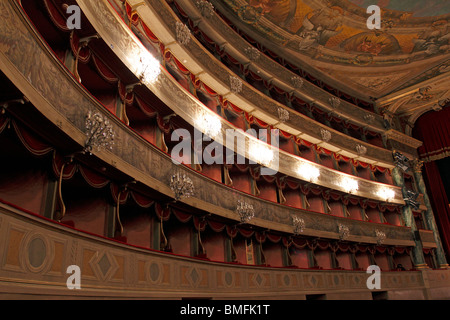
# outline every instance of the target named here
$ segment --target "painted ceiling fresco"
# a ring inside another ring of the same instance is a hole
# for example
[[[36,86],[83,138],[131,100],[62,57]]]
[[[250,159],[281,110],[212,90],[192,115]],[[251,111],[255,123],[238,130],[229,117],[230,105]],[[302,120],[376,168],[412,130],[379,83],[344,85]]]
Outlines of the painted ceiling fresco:
[[[319,59],[352,64],[381,64],[385,65],[409,62],[443,54],[450,53],[450,0],[284,0],[224,0],[236,13],[241,20],[266,34],[272,39],[284,46],[310,56],[317,57],[317,47],[323,47],[331,50],[320,55]],[[366,22],[370,15],[366,13],[367,7],[373,4],[378,4],[382,10],[382,28],[378,30],[367,29]],[[359,54],[359,57],[351,56],[334,55],[333,51],[350,54]],[[270,24],[276,25],[271,29]],[[377,60],[376,57],[385,57]]]
[[[232,17],[258,33],[270,44],[269,48],[280,55],[285,50],[297,55],[299,60],[335,81],[335,85],[353,89],[362,96],[378,99],[398,90],[421,83],[444,74],[450,75],[450,0],[220,0],[210,2],[223,4],[228,7]],[[381,28],[372,30],[367,27],[368,7],[375,4],[381,8]]]

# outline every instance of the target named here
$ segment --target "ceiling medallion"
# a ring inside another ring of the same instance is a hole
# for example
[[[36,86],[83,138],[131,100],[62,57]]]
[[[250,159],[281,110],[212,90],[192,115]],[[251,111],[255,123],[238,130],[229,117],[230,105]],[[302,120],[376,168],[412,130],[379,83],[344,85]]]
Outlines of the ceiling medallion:
[[[238,202],[236,210],[240,218],[241,223],[246,223],[253,219],[255,215],[255,212],[253,206],[244,201],[240,200],[238,200]]]
[[[177,21],[176,24],[176,34],[177,40],[180,44],[185,45],[185,46],[189,44],[191,36],[191,33],[189,29],[186,25],[181,22]]]
[[[203,0],[197,0],[196,3],[196,5],[199,10],[204,17],[209,18],[213,16],[215,12],[215,8],[214,7],[209,1]]]
[[[86,140],[84,151],[87,153],[92,154],[93,149],[96,148],[98,152],[103,149],[108,150],[112,150],[114,143],[115,133],[108,119],[100,113],[96,112],[89,111],[86,116],[85,123],[86,134],[88,137],[87,142]]]
[[[188,198],[194,195],[195,189],[192,180],[184,174],[180,173],[181,172],[176,172],[176,173],[172,175],[170,182],[170,187],[171,189],[174,193],[175,200],[178,201],[182,199],[183,198]]]

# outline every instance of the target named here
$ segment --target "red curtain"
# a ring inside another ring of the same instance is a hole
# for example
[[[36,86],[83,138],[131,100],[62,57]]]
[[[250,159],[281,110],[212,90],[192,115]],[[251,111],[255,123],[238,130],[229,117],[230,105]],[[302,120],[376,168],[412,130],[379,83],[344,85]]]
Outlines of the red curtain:
[[[417,121],[414,128],[413,135],[416,139],[423,141],[423,145],[418,150],[421,159],[427,162],[429,161],[438,160],[450,156],[450,108],[448,107],[436,112],[432,111],[425,114]]]
[[[434,214],[441,238],[442,244],[447,255],[447,260],[450,256],[450,210],[449,203],[444,186],[441,179],[439,170],[436,163],[433,161],[424,164],[425,181],[427,189],[431,202]]]
[[[441,237],[441,241],[448,258],[450,255],[450,211],[449,202],[439,170],[435,161],[450,156],[450,107],[445,107],[440,111],[432,111],[425,114],[418,119],[413,130],[413,137],[419,140],[423,141],[423,145],[418,149],[421,160],[425,161],[424,170],[424,177],[425,182]]]

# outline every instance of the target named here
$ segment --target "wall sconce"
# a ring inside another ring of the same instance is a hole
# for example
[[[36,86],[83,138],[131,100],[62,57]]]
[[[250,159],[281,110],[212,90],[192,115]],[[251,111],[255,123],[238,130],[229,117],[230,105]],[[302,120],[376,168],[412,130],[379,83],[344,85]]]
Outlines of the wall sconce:
[[[338,225],[339,238],[341,241],[345,240],[349,237],[350,233],[348,226],[341,224]]]
[[[290,119],[290,113],[285,109],[281,107],[278,107],[278,114],[280,122],[284,123]]]
[[[115,133],[111,124],[110,124],[108,119],[98,112],[94,113],[90,110],[86,116],[85,123],[86,134],[88,137],[87,142],[86,140],[84,151],[87,153],[92,154],[93,149],[95,148],[99,151],[102,149],[108,150],[112,150],[114,143]]]
[[[304,219],[294,215],[292,215],[292,222],[294,229],[293,227],[293,232],[295,235],[299,235],[299,234],[304,232],[305,227],[305,223]]]
[[[235,76],[231,76],[231,74],[229,78],[230,82],[230,88],[231,92],[235,94],[240,94],[238,93],[242,92],[242,88],[243,84],[241,79]]]
[[[420,206],[420,202],[416,201],[419,195],[420,194],[411,190],[407,190],[405,193],[404,200],[407,204],[407,205],[411,206],[414,210],[418,210]]]
[[[396,166],[405,172],[409,170],[409,159],[398,151],[394,151],[393,155],[395,163]]]
[[[174,174],[173,174],[170,181],[170,187],[171,189],[174,193],[175,200],[178,201],[182,199],[183,198],[188,198],[194,195],[195,189],[192,180],[184,174],[178,172]]]
[[[141,82],[151,84],[155,82],[159,76],[161,72],[160,66],[160,62],[149,53],[144,56],[140,58],[138,66],[138,77]]]
[[[320,133],[321,133],[322,140],[325,142],[329,142],[331,140],[332,136],[331,132],[325,129],[321,129]]]
[[[358,144],[356,146],[356,150],[358,154],[358,155],[363,156],[367,153],[367,148],[365,146]]]
[[[253,206],[244,201],[238,200],[236,211],[238,214],[240,218],[241,223],[246,223],[253,219],[255,215],[255,212]]]
[[[204,0],[197,0],[196,3],[196,5],[199,10],[204,17],[209,18],[213,16],[215,11],[215,9],[213,5],[208,1]]]
[[[386,238],[386,234],[384,232],[377,229],[378,230],[375,230],[377,240],[377,244],[380,245],[384,242]]]
[[[191,35],[191,31],[190,30],[186,25],[179,21],[177,21],[176,24],[176,36],[177,40],[180,44],[185,45],[185,46],[189,44]]]

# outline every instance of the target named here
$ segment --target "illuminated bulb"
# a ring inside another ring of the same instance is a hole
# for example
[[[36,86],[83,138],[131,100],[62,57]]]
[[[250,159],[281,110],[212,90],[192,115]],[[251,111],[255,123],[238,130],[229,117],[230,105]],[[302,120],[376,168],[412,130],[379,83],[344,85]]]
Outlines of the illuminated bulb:
[[[312,182],[317,180],[320,175],[320,173],[319,169],[315,167],[310,164],[306,163],[301,163],[303,164],[300,164],[297,170],[298,174],[302,176],[305,180]]]
[[[356,192],[359,188],[358,181],[347,177],[343,177],[341,181],[340,185],[347,193]]]
[[[252,143],[251,145],[250,143],[250,148],[249,152],[254,159],[258,159],[256,161],[263,165],[268,166],[271,164],[274,158],[274,152],[269,148],[265,146],[260,143]]]
[[[382,198],[386,201],[390,200],[388,199],[393,199],[395,196],[395,191],[391,189],[387,188],[382,188],[378,191],[377,195],[381,198]]]
[[[136,58],[130,58],[130,61],[136,70],[136,74],[140,81],[151,84],[156,81],[161,72],[160,66],[160,62],[155,58],[148,52],[144,52],[140,57]]]
[[[206,135],[210,137],[210,138],[214,138],[218,136],[221,131],[222,127],[222,124],[218,116],[208,114],[205,112],[201,112],[197,117],[195,120],[194,124],[196,128],[197,128]]]

